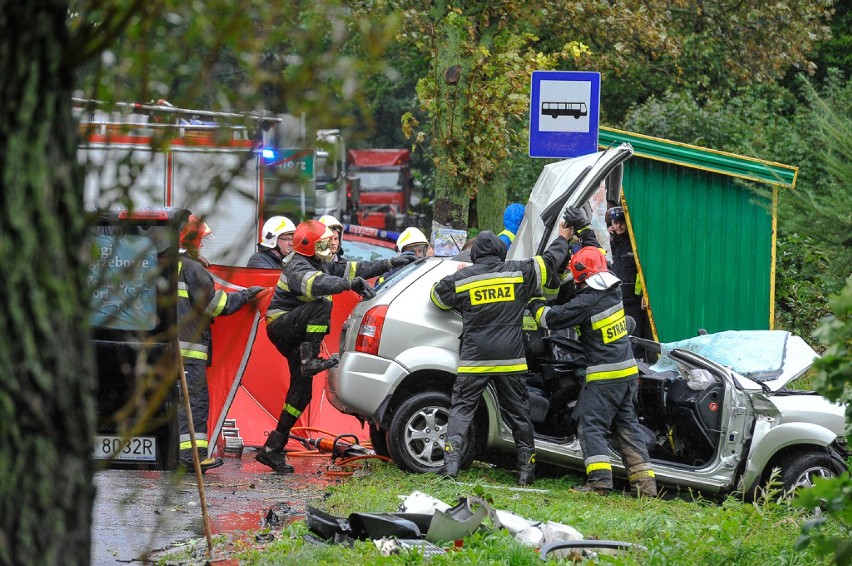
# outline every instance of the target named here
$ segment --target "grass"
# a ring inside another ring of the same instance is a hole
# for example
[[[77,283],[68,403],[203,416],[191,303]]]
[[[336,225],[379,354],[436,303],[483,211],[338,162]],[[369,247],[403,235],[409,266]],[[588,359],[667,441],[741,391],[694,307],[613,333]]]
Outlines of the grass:
[[[809,550],[797,551],[793,546],[808,515],[784,502],[777,502],[778,490],[769,488],[760,500],[752,504],[733,497],[714,499],[691,493],[682,493],[674,497],[638,500],[618,492],[605,496],[572,493],[569,488],[582,482],[582,477],[571,475],[536,480],[535,491],[515,490],[514,477],[506,471],[478,464],[459,475],[457,484],[431,475],[416,475],[402,472],[393,465],[375,462],[369,473],[353,477],[342,484],[329,487],[326,498],[318,507],[336,516],[345,517],[354,512],[396,512],[402,497],[418,489],[453,506],[459,498],[479,493],[489,500],[494,508],[509,511],[535,521],[554,521],[573,526],[587,538],[616,540],[642,544],[647,550],[613,556],[601,555],[587,563],[636,565],[723,564],[765,565],[769,566],[829,564]],[[460,548],[453,548],[445,555],[426,558],[416,552],[383,557],[371,541],[357,542],[352,549],[344,545],[317,545],[304,539],[310,532],[302,519],[273,532],[275,541],[259,544],[251,532],[237,541],[223,537],[216,537],[216,558],[230,557],[243,565],[283,564],[496,564],[529,565],[542,563],[537,552],[516,542],[507,531],[494,528],[486,517],[480,531],[464,539]],[[204,554],[197,550],[195,557],[184,558],[180,563],[204,563]],[[176,556],[170,556],[167,564],[175,564]]]

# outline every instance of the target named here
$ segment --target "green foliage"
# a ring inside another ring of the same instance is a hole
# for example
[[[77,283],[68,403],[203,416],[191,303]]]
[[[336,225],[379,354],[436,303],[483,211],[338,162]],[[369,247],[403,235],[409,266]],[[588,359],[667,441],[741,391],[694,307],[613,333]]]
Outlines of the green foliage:
[[[826,303],[824,274],[829,262],[828,253],[820,242],[815,242],[811,237],[795,233],[789,234],[781,234],[777,241],[776,248],[775,311],[776,325],[803,337],[811,336],[816,329],[820,319],[829,313]]]
[[[848,472],[839,477],[824,481],[818,481],[814,487],[802,491],[796,499],[796,504],[805,509],[821,508],[822,512],[802,524],[802,534],[796,542],[796,548],[801,550],[808,549],[820,556],[830,556],[833,562],[840,566],[852,565],[852,477]],[[835,527],[839,525],[840,529],[839,534]]]
[[[832,401],[846,402],[847,428],[847,435],[852,442],[852,275],[846,280],[846,285],[840,294],[829,297],[829,302],[833,315],[824,318],[820,326],[814,333],[815,338],[826,348],[821,357],[814,364],[817,374],[813,382],[815,389]]]
[[[776,283],[776,315],[779,326],[809,337],[820,317],[826,314],[826,296],[840,290],[852,264],[852,195],[848,173],[842,172],[848,162],[838,151],[852,146],[852,81],[833,71],[816,91],[804,80],[797,94],[778,86],[748,86],[731,99],[713,98],[702,102],[688,94],[671,92],[632,108],[624,126],[627,130],[799,166],[796,189],[780,189],[778,201],[778,237]]]
[[[421,110],[430,122],[426,128],[420,129],[420,120],[410,113],[403,116],[403,130],[408,137],[428,154],[436,169],[436,200],[455,203],[436,208],[436,220],[441,223],[463,225],[468,224],[462,197],[475,198],[480,190],[488,190],[501,179],[509,157],[527,142],[522,120],[528,110],[531,71],[554,68],[560,61],[582,61],[589,50],[577,42],[566,43],[561,49],[548,53],[538,52],[531,47],[538,38],[524,30],[526,6],[513,3],[499,3],[463,9],[438,5],[428,12],[409,10],[406,14],[411,36],[418,38],[418,44],[430,53],[432,66],[429,73],[418,81],[417,92]],[[494,210],[489,215],[496,216],[506,205],[505,188],[495,188],[496,192],[483,198]]]
[[[382,60],[385,48],[398,28],[398,15],[380,10],[370,13],[350,11],[339,0],[323,0],[306,5],[295,1],[270,3],[252,0],[237,3],[220,0],[192,4],[179,0],[167,0],[141,5],[137,2],[79,2],[70,20],[70,28],[79,46],[78,96],[100,100],[142,102],[164,98],[179,107],[238,112],[306,113],[309,128],[350,125],[356,113],[368,114],[372,100],[367,100],[361,82],[388,67]]]

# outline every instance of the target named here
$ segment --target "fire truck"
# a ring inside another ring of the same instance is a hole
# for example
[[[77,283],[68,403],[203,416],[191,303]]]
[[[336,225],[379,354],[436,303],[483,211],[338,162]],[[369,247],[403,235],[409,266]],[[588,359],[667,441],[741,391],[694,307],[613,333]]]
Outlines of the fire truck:
[[[354,224],[389,230],[400,230],[411,224],[408,214],[412,204],[411,200],[412,184],[410,165],[410,149],[350,149],[347,153],[347,218]]]
[[[96,101],[73,99],[82,138],[78,151],[78,160],[86,168],[85,205],[89,208],[105,210],[157,207],[187,208],[214,227],[216,239],[205,245],[205,256],[212,263],[223,265],[244,265],[256,248],[261,226],[271,216],[283,214],[295,222],[328,214],[339,216],[345,210],[346,196],[343,160],[345,148],[339,129],[323,129],[307,134],[304,117],[230,113],[176,108],[163,101],[151,104],[115,103],[109,107]]]

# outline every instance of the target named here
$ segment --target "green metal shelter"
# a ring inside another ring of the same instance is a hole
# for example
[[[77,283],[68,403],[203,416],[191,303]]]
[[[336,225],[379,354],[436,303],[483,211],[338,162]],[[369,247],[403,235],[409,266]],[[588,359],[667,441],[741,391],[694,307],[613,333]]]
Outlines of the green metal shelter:
[[[601,148],[624,142],[632,144],[635,154],[623,165],[622,200],[648,303],[655,337],[663,343],[694,336],[701,328],[709,331],[767,329],[773,328],[777,190],[795,186],[799,168],[603,127],[598,134]],[[754,190],[762,184],[771,186],[771,197]]]

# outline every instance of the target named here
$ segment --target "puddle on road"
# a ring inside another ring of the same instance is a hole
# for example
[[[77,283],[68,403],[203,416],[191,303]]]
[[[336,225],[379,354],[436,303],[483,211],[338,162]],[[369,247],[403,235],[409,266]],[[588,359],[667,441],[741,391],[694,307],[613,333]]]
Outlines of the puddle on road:
[[[282,522],[293,522],[304,518],[306,505],[321,500],[327,487],[345,481],[346,477],[336,475],[328,454],[298,456],[287,459],[295,469],[295,474],[280,474],[272,472],[269,468],[255,461],[253,451],[246,451],[240,459],[227,458],[223,467],[205,473],[205,489],[212,533],[219,534],[235,531],[257,530],[266,526],[266,518],[271,508]]]

